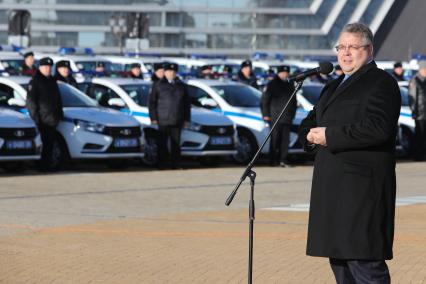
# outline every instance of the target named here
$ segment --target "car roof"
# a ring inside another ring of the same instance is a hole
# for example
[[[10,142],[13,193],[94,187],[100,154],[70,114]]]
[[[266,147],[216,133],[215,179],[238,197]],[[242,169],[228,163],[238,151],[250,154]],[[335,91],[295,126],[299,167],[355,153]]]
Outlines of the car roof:
[[[29,83],[29,82],[32,78],[28,76],[11,76],[7,77],[0,77],[3,79],[10,80],[18,84],[25,84]]]
[[[186,81],[189,83],[193,82],[196,83],[201,83],[210,86],[214,86],[231,85],[245,85],[239,82],[233,81],[229,79],[190,79]]]
[[[109,82],[118,85],[122,85],[141,84],[149,85],[152,83],[141,79],[128,78],[110,77],[102,77],[100,78],[94,78],[93,77],[92,82],[100,82],[98,83]]]

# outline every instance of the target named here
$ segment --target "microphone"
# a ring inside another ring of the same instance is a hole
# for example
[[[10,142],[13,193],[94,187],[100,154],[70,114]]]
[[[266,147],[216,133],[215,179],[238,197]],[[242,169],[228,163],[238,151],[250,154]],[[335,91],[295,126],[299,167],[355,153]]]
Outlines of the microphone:
[[[302,81],[308,77],[315,74],[320,73],[324,74],[328,74],[332,72],[334,67],[333,67],[332,63],[325,61],[319,63],[319,67],[314,68],[291,76],[286,80],[291,81],[295,81],[297,82]]]

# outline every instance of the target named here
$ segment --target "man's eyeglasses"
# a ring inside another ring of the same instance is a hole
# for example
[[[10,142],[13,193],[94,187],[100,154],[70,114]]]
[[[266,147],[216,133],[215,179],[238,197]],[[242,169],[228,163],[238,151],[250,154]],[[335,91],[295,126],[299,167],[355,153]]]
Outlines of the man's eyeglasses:
[[[362,48],[368,47],[370,45],[368,44],[366,45],[339,45],[335,46],[336,51],[338,52],[342,51],[349,50],[350,52],[357,51]]]

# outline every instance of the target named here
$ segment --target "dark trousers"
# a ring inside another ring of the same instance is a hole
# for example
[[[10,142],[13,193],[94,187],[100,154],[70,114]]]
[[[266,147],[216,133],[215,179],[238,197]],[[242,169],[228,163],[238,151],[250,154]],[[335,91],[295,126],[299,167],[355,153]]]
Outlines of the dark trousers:
[[[176,167],[180,165],[181,151],[180,147],[181,127],[179,126],[159,126],[158,152],[159,162],[162,166],[167,159],[168,155],[168,144],[170,140],[170,148],[171,152],[170,154],[170,158],[172,165],[172,167]]]
[[[426,120],[415,120],[415,160],[425,160],[426,158]]]
[[[271,163],[283,162],[288,163],[287,157],[288,155],[288,149],[290,133],[290,124],[278,123],[271,137],[271,141],[270,158]],[[270,125],[272,126],[272,122]]]
[[[390,284],[390,277],[388,268],[386,262],[383,260],[346,260],[336,259],[330,258],[330,264],[334,274],[337,284]]]
[[[41,170],[49,170],[51,167],[51,161],[53,146],[54,144],[56,127],[54,126],[42,125],[38,125],[38,127],[40,134],[42,142],[42,149],[41,158],[39,166]]]

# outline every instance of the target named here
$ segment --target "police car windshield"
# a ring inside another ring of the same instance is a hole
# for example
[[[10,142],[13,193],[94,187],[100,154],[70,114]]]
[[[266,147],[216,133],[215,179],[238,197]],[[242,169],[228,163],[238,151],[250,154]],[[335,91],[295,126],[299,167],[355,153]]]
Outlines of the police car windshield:
[[[145,84],[134,84],[130,85],[120,85],[121,88],[131,97],[134,102],[140,106],[147,106],[148,104],[148,99],[151,87],[151,85]]]
[[[102,62],[104,67],[104,70],[107,71],[113,71],[113,69],[110,62],[106,61],[77,61],[75,62],[78,68],[83,71],[95,71],[96,67],[99,62]]]
[[[304,98],[306,98],[313,106],[318,101],[323,85],[319,84],[317,85],[306,85],[302,87],[302,94]]]
[[[87,96],[83,93],[77,89],[69,85],[64,83],[59,83],[61,84],[58,84],[61,95],[61,96],[63,107],[96,107],[98,106],[97,102]]]
[[[22,59],[2,59],[1,61],[6,71],[12,75],[20,74],[19,73],[20,69],[23,64],[24,60]]]
[[[233,106],[238,107],[260,107],[260,102],[261,92],[249,86],[243,85],[224,85],[222,86],[212,86],[213,89],[228,103]]]

